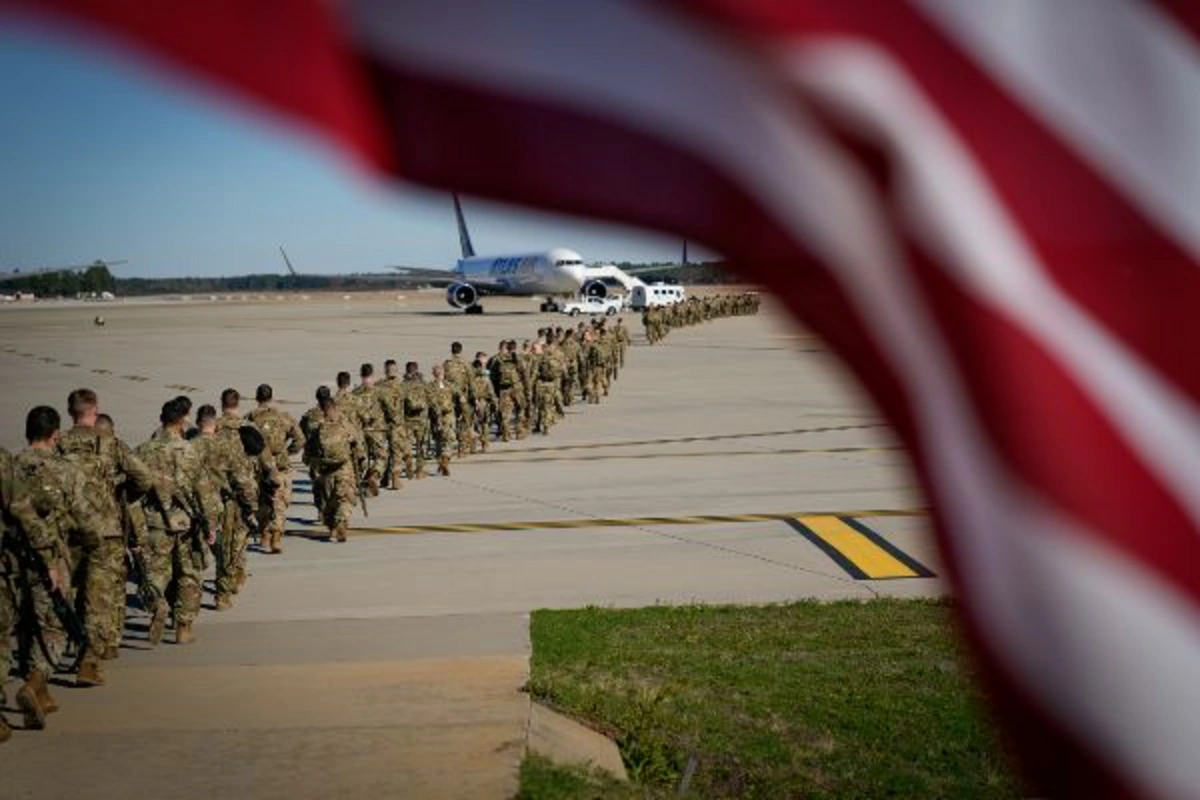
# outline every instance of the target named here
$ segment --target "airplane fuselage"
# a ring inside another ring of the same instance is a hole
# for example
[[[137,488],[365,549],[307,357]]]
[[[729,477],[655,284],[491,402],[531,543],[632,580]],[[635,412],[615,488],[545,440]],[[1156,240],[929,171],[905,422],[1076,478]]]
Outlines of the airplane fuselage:
[[[498,256],[475,256],[459,260],[455,270],[460,281],[471,285],[487,294],[534,295],[550,295],[578,293],[586,280],[585,275],[586,268],[581,257],[577,252],[563,248],[555,248],[545,251]]]

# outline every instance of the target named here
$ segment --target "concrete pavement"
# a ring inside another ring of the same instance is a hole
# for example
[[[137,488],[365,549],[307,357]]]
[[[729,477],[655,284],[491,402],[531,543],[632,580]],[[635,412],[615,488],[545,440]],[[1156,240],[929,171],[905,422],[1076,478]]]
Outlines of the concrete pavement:
[[[5,797],[109,796],[121,794],[306,798],[327,796],[504,797],[513,794],[529,711],[522,687],[528,672],[527,612],[540,607],[638,606],[659,602],[775,602],[807,597],[861,597],[941,593],[939,579],[857,580],[782,520],[593,526],[595,519],[920,509],[902,453],[821,345],[767,306],[761,316],[727,319],[672,333],[661,347],[635,346],[610,397],[600,406],[575,406],[551,435],[506,444],[453,465],[451,478],[429,478],[377,497],[344,546],[319,541],[305,485],[299,481],[283,556],[253,555],[251,581],[231,612],[202,614],[197,645],[141,652],[136,629],[106,688],[58,691],[64,708],[44,734],[19,734],[0,750]],[[494,300],[481,318],[444,311],[440,293],[377,295],[107,305],[105,328],[90,326],[97,306],[74,305],[0,309],[0,371],[10,389],[0,397],[0,445],[19,448],[24,412],[36,402],[62,406],[69,389],[91,385],[127,440],[135,444],[150,435],[161,402],[183,391],[198,403],[214,401],[226,385],[250,397],[257,382],[271,382],[289,412],[302,413],[317,384],[364,361],[419,360],[425,370],[459,338],[468,353],[493,350],[498,339],[532,337],[538,327],[568,319],[537,313],[535,300]],[[940,571],[923,516],[862,516],[859,520],[934,572]],[[386,533],[387,529],[426,525],[539,521],[585,526],[471,533]]]

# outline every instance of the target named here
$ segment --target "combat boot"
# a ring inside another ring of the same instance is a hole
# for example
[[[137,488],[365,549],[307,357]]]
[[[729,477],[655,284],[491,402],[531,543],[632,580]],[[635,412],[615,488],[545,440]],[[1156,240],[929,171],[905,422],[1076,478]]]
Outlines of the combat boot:
[[[450,472],[449,468],[450,458],[448,454],[444,454],[439,457],[438,464],[438,474],[448,477],[450,476]]]
[[[408,479],[411,480],[415,478],[415,467],[413,455],[409,455],[405,457],[405,468]]]
[[[215,599],[215,610],[219,612],[231,609],[233,606],[232,598],[226,594],[218,594]]]
[[[367,476],[366,486],[369,496],[376,497],[379,495],[379,477],[374,473],[372,473]]]
[[[237,594],[243,588],[247,580],[247,572],[243,569],[237,569],[233,590],[233,594]]]
[[[427,477],[427,473],[425,472],[423,464],[417,466],[414,478],[418,480],[423,479]]]
[[[119,644],[110,644],[105,646],[99,655],[102,660],[115,660],[119,659],[120,651]]]
[[[151,619],[148,630],[148,640],[151,645],[156,645],[160,643],[163,637],[166,620],[167,611],[165,603],[160,602],[158,606],[155,610]]]
[[[399,471],[397,470],[391,474],[388,486],[389,489],[395,491],[402,489],[403,485],[401,480]]]
[[[336,527],[333,533],[334,539],[338,542],[347,542],[347,529],[345,525],[341,525]]]
[[[39,701],[38,696],[38,683],[46,681],[44,675],[37,670],[33,670],[25,682],[18,691],[15,699],[22,713],[24,727],[28,730],[43,730],[45,726],[46,711]]]
[[[89,648],[80,663],[74,685],[83,687],[98,686],[104,685],[105,681],[101,668],[101,662],[95,651]]]
[[[269,552],[272,554],[278,554],[282,553],[282,543],[283,531],[277,529],[270,532],[269,537]]]
[[[195,639],[191,622],[177,622],[176,639],[176,644],[183,645],[194,643]]]

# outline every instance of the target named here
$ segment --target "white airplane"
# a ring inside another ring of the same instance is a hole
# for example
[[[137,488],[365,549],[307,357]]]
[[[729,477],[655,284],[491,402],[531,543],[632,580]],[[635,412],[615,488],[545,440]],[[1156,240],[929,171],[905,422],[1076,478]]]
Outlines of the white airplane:
[[[565,248],[553,248],[542,251],[493,256],[476,256],[458,197],[453,195],[462,255],[453,271],[399,267],[392,267],[401,273],[436,285],[447,283],[446,299],[449,305],[470,314],[483,313],[480,298],[485,295],[547,296],[541,307],[542,311],[556,311],[559,307],[555,298],[567,295],[606,297],[609,292],[609,281],[615,281],[629,289],[641,282],[614,266],[587,266],[579,253]]]

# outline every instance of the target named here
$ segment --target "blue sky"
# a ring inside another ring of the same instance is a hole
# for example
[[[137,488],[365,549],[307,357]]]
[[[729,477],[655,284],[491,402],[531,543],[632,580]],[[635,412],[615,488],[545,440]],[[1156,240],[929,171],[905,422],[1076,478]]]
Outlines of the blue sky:
[[[385,185],[349,166],[336,152],[298,133],[186,88],[186,82],[158,78],[111,54],[0,21],[0,271],[82,263],[98,259],[129,259],[113,271],[122,276],[230,275],[284,270],[276,248],[283,243],[298,271],[318,273],[376,271],[395,264],[451,268],[459,250],[449,196],[406,185]],[[665,261],[678,259],[680,244],[676,239],[466,198],[464,202],[475,246],[482,253],[564,246],[578,250],[589,261]]]

